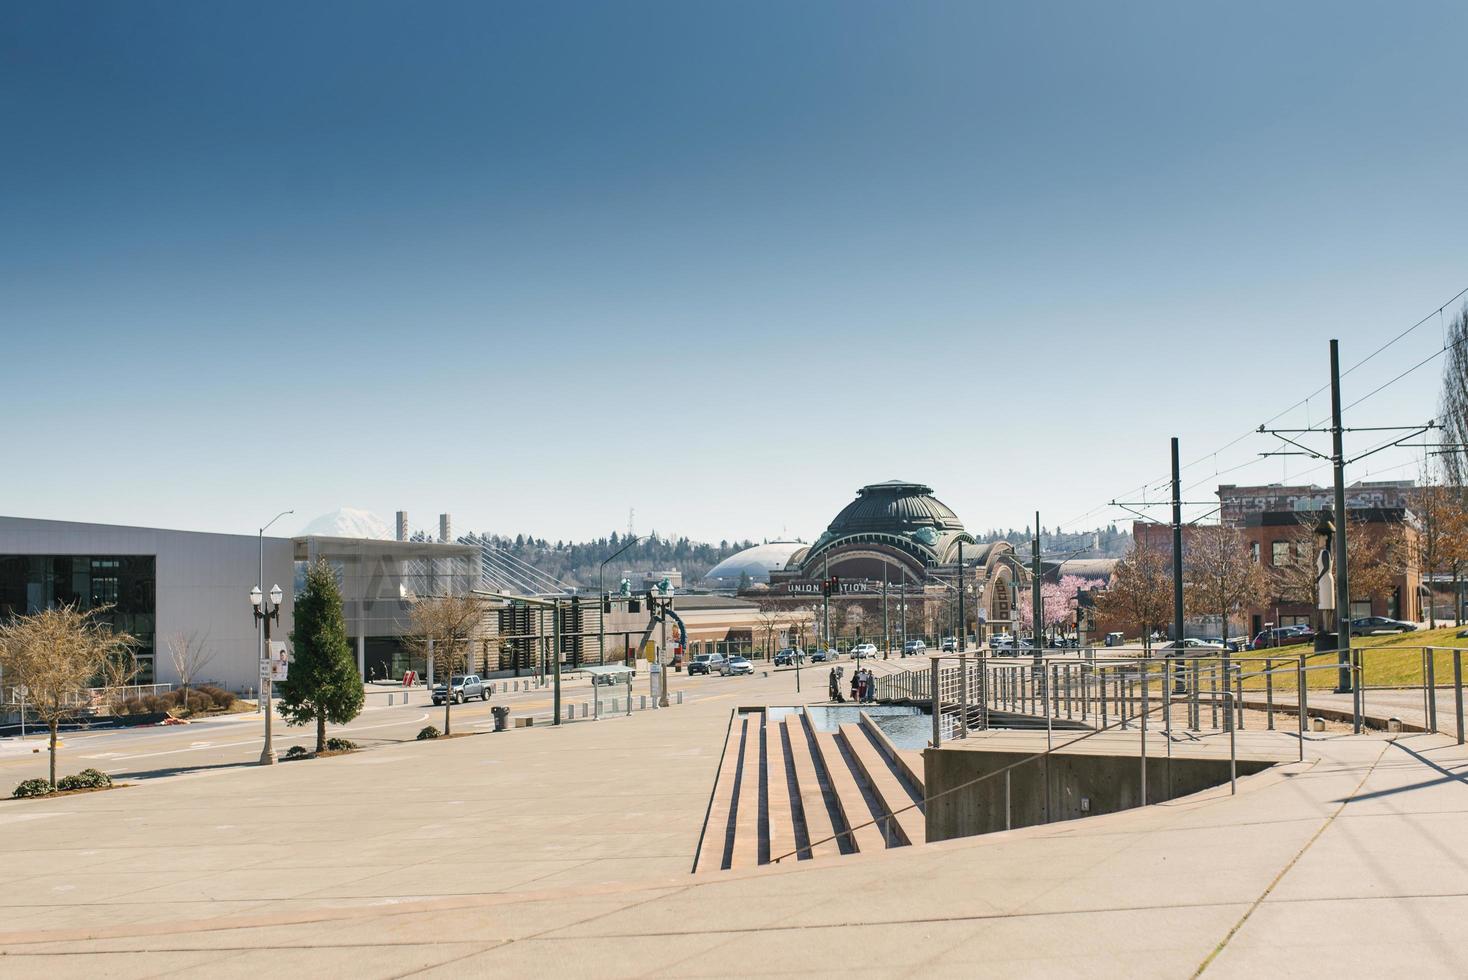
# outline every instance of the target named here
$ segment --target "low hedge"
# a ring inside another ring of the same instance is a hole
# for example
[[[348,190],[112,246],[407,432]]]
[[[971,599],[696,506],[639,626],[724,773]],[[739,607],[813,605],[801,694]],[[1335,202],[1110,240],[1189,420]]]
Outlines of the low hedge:
[[[94,768],[88,768],[76,774],[63,777],[58,781],[57,788],[63,791],[72,790],[109,788],[112,784],[112,780],[107,774]]]
[[[432,724],[423,728],[416,737],[417,740],[422,740],[435,739],[441,736],[441,732]]]
[[[338,737],[331,737],[326,740],[326,750],[334,752],[341,752],[354,750],[358,748],[357,744],[353,741],[349,739]]]
[[[56,791],[47,779],[41,778],[26,779],[18,785],[13,792],[13,798],[29,798],[49,796]]]
[[[293,745],[288,749],[284,755],[285,759],[289,760],[305,758],[311,756],[311,752],[301,745]]]

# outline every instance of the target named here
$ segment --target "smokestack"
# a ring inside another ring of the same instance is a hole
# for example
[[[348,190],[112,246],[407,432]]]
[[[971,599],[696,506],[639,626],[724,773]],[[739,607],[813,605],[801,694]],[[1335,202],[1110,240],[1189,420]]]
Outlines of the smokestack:
[[[406,511],[400,510],[396,512],[396,540],[400,542],[404,542],[408,540],[409,535],[408,526],[408,516]]]
[[[439,541],[446,543],[451,541],[451,522],[449,514],[445,513],[439,515]]]

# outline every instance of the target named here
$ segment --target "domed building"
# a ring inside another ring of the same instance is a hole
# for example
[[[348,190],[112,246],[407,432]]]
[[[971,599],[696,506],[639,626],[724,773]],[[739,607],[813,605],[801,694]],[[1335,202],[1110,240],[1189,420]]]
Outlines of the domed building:
[[[1028,579],[1009,542],[978,544],[952,509],[935,497],[932,488],[919,483],[891,480],[861,487],[812,545],[794,550],[782,568],[769,572],[768,598],[791,606],[821,601],[825,579],[837,578],[836,594],[860,619],[882,623],[884,597],[898,597],[921,623],[918,632],[930,634],[957,630],[957,596],[961,581],[965,598],[964,618],[971,633],[982,620],[994,628],[1007,628],[1011,619],[1015,585]]]
[[[726,589],[744,587],[754,584],[768,584],[771,572],[784,568],[795,553],[806,548],[805,543],[778,541],[758,545],[739,552],[725,559],[711,569],[704,577],[701,584],[705,587],[713,589]]]

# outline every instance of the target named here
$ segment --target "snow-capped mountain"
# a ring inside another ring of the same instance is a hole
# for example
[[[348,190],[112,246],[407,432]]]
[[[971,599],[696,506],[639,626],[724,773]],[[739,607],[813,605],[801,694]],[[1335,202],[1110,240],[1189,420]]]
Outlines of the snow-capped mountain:
[[[318,517],[308,523],[300,533],[304,535],[313,535],[390,540],[395,536],[391,526],[375,513],[361,509],[344,507]]]

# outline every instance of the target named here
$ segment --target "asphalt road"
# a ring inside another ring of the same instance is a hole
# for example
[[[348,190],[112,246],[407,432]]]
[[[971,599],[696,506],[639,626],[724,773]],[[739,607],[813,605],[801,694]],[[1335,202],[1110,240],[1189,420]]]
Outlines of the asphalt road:
[[[63,734],[58,755],[58,776],[96,767],[118,780],[143,780],[189,772],[257,765],[263,743],[264,717],[260,712],[208,717],[185,725],[164,725]],[[405,705],[401,689],[369,685],[364,711],[348,725],[328,726],[327,735],[347,737],[364,749],[412,740],[426,724],[443,729],[444,708],[432,705],[425,689],[414,690]],[[490,708],[496,704],[511,707],[511,718],[534,715],[537,725],[549,723],[554,705],[551,686],[525,691],[493,694],[489,702],[473,701],[452,707],[452,729],[456,733],[491,731],[493,724]],[[23,779],[47,775],[46,734],[0,738],[0,795],[5,795]],[[670,690],[684,692],[685,700],[736,696],[749,677],[696,676],[674,673]],[[290,727],[277,715],[272,729],[277,756],[283,756],[292,745],[315,748],[315,726]],[[590,685],[580,678],[563,682],[564,703],[589,702]],[[647,673],[638,673],[633,691],[634,704],[649,692]],[[387,706],[389,691],[397,703]]]

